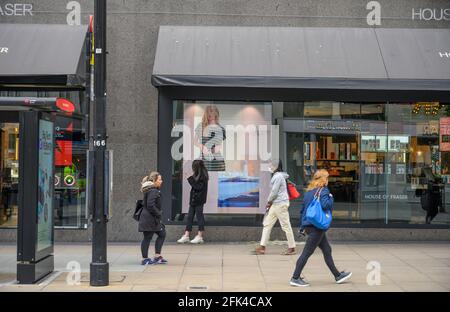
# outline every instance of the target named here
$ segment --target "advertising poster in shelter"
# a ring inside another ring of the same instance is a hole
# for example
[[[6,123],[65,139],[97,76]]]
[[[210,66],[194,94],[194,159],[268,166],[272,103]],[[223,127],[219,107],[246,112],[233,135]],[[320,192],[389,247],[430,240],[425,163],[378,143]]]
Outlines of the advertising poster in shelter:
[[[40,119],[39,124],[39,149],[38,154],[39,158],[38,177],[38,193],[37,216],[38,220],[37,237],[37,252],[38,252],[53,245],[53,237],[52,233],[53,221],[53,161],[54,149],[53,138],[54,124],[49,121]]]

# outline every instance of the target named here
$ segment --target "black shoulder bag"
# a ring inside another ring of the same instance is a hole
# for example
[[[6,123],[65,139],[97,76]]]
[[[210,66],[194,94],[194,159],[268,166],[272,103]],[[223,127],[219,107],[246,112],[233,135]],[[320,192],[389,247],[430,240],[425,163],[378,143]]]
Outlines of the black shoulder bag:
[[[143,207],[143,200],[138,200],[136,201],[135,210],[133,215],[133,219],[137,221],[139,221],[141,213],[142,213]]]

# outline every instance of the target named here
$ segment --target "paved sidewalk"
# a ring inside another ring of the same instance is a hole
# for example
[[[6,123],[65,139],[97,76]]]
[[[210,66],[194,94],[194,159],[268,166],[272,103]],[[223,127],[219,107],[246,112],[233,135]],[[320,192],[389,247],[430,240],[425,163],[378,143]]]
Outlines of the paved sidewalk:
[[[164,246],[163,253],[170,263],[166,265],[140,266],[140,244],[108,244],[108,260],[110,264],[110,287],[89,287],[88,272],[91,255],[91,246],[87,244],[57,244],[55,248],[55,272],[48,278],[35,285],[15,285],[15,265],[16,249],[15,245],[0,245],[0,292],[7,291],[144,291],[255,291],[259,292],[276,291],[312,292],[331,291],[386,291],[390,292],[417,291],[450,291],[450,243],[436,243],[428,242],[414,243],[402,242],[389,244],[383,243],[332,243],[334,259],[339,270],[352,270],[353,275],[348,283],[336,285],[323,260],[322,254],[319,250],[311,257],[303,274],[312,287],[300,288],[289,286],[289,281],[298,256],[284,256],[279,254],[286,248],[284,243],[275,242],[268,246],[268,254],[260,256],[250,254],[256,244],[242,243],[227,244],[209,243],[202,245],[182,245],[168,244]],[[369,261],[378,261],[381,266],[381,286],[371,286],[367,285],[367,276],[370,271],[366,267]],[[81,266],[81,285],[70,286],[66,281],[68,276],[67,264],[71,261],[77,261]],[[299,253],[303,246],[301,242],[297,247]]]

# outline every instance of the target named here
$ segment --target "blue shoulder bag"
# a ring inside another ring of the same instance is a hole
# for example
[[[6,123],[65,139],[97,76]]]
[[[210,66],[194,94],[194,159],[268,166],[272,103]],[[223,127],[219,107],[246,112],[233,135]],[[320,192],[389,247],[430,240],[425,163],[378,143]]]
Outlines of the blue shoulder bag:
[[[323,230],[327,230],[330,226],[332,219],[332,214],[330,210],[324,211],[320,202],[320,195],[322,188],[319,188],[310,204],[308,205],[306,213],[306,220],[317,228]]]

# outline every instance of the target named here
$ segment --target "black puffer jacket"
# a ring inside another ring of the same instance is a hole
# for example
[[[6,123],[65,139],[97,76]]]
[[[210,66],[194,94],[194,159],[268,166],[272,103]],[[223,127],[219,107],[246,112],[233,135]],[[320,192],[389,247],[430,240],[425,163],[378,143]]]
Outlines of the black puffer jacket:
[[[144,209],[142,211],[139,221],[139,232],[150,231],[156,232],[161,231],[164,226],[161,221],[162,217],[161,201],[161,197],[160,190],[153,186],[148,189],[144,191],[144,195],[143,202]]]
[[[194,206],[198,206],[202,205],[206,203],[208,188],[208,181],[205,177],[201,177],[197,180],[192,176],[188,177],[188,181],[192,188],[191,187],[190,196],[190,205],[194,207]]]

